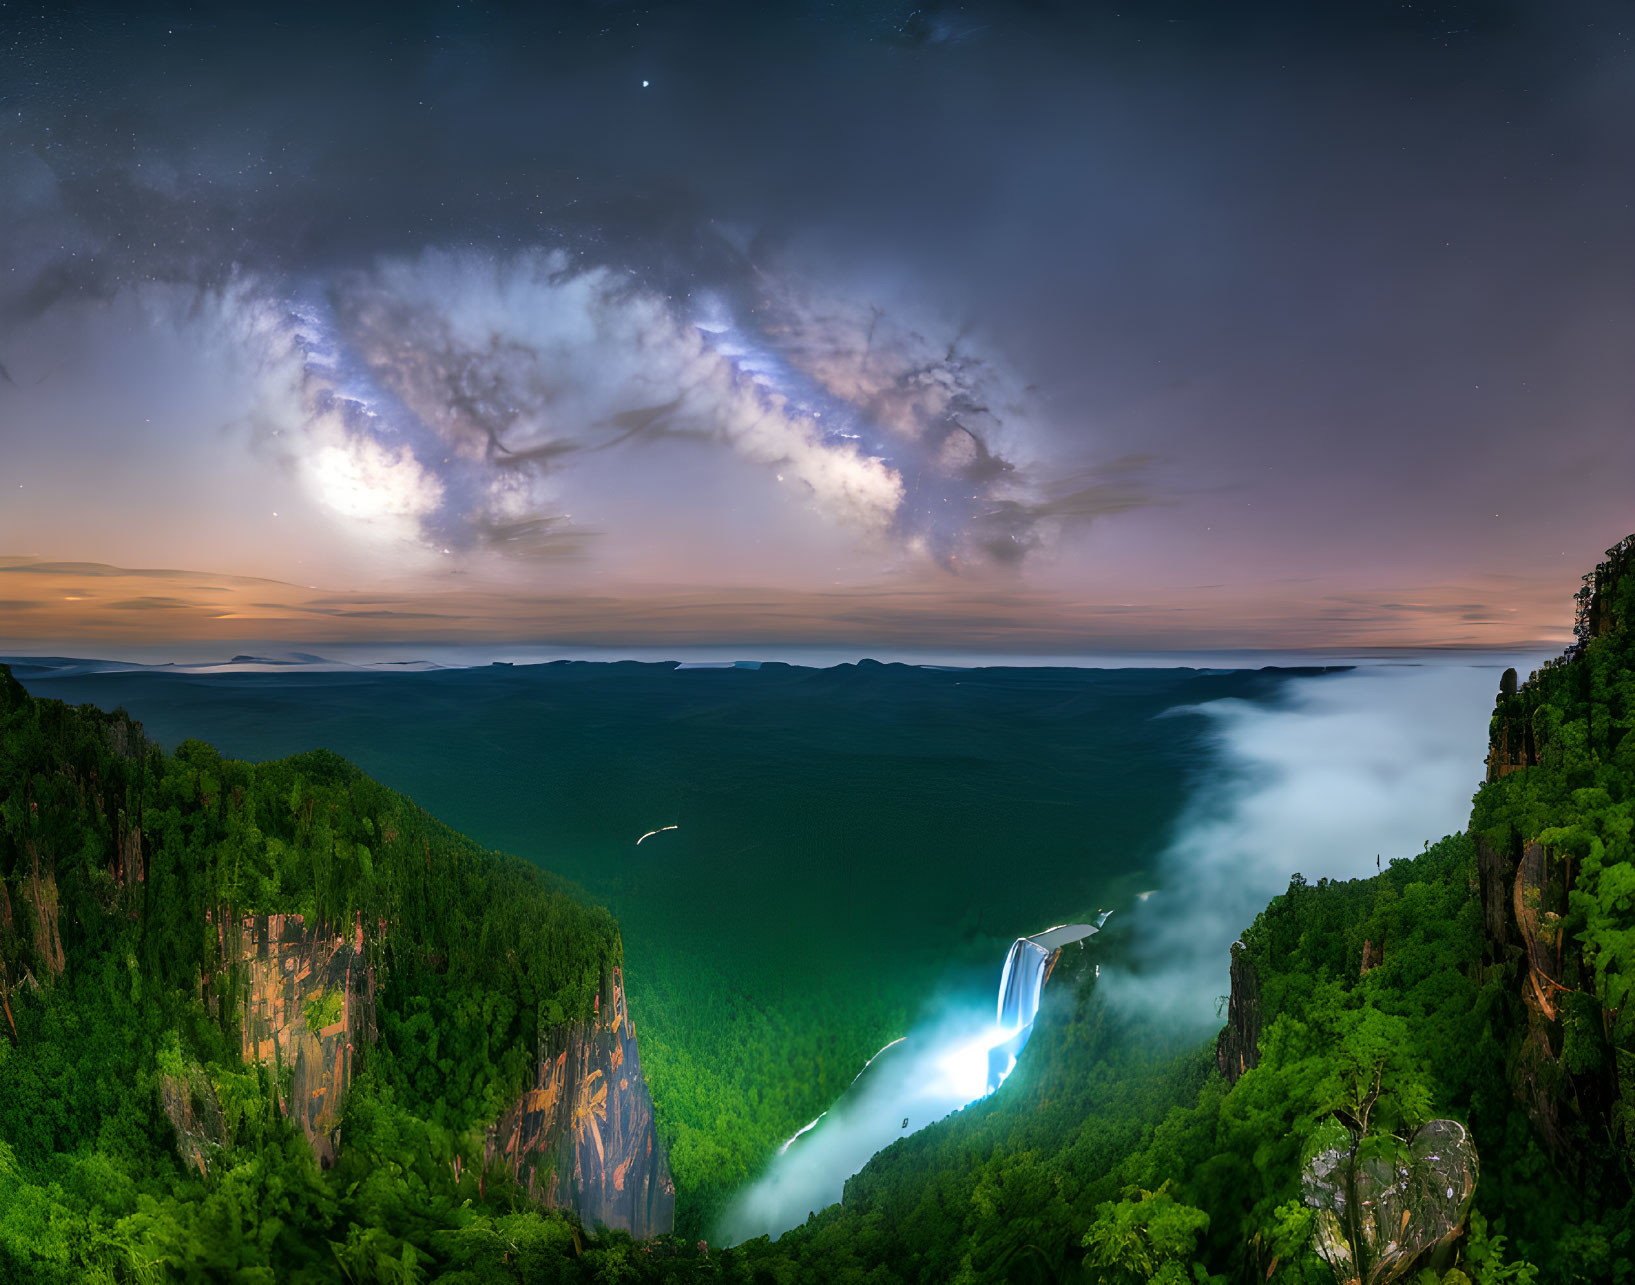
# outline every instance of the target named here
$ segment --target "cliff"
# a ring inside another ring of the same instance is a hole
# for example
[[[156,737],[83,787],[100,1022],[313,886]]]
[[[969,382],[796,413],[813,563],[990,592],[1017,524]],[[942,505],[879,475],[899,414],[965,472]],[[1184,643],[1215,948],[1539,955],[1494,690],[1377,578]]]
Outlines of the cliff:
[[[654,1129],[653,1104],[641,1070],[634,1024],[629,1017],[621,970],[614,966],[605,975],[592,1018],[548,1029],[537,1054],[534,1082],[486,1133],[484,1165],[504,1164],[542,1207],[573,1211],[587,1228],[610,1227],[641,1239],[670,1232],[674,1224],[675,1188]],[[302,1130],[323,1168],[330,1168],[338,1152],[343,1104],[360,1058],[376,1037],[376,978],[366,959],[362,922],[344,936],[305,922],[301,914],[245,916],[217,935],[225,962],[237,968],[236,988],[242,996],[241,1031],[243,1060],[275,1068],[279,1107]],[[202,1167],[214,1134],[207,1123],[220,1113],[211,1095],[194,1083],[190,1094],[186,1085],[165,1085],[164,1102],[183,1151]]]
[[[594,1018],[547,1034],[538,1053],[535,1082],[487,1132],[484,1164],[503,1163],[540,1204],[574,1211],[587,1226],[615,1226],[641,1238],[669,1232],[674,1226],[675,1189],[665,1156],[655,1134],[652,1103],[641,1069],[634,1025],[628,1014],[620,968],[605,974]]]
[[[441,1155],[415,1182],[452,1209],[482,1195],[482,1173],[461,1172],[462,1140],[487,1135],[490,1159],[510,1166],[542,1207],[575,1211],[583,1223],[649,1236],[672,1229],[675,1199],[624,995],[617,927],[611,916],[538,867],[478,847],[324,750],[263,765],[229,761],[198,741],[163,754],[126,715],[32,698],[0,665],[0,1025],[13,1082],[45,1094],[40,1129],[61,1129],[77,1110],[55,1102],[56,1070],[18,1079],[18,1068],[85,1057],[98,1069],[83,1084],[106,1082],[117,1057],[124,1081],[156,1085],[150,1100],[132,1107],[169,1123],[144,1135],[174,1147],[189,1168],[210,1181],[252,1163],[284,1119],[308,1141],[319,1171],[344,1170],[348,1101],[371,1094],[358,1119],[429,1128]],[[495,1122],[493,1085],[520,1082],[526,1072],[533,1085]],[[406,1135],[396,1125],[359,1146],[363,1168]],[[81,1048],[70,1034],[83,1021],[120,1034]],[[390,1075],[359,1078],[373,1056]],[[0,1147],[0,1207],[5,1205],[5,1152]]]
[[[1323,1051],[1337,1065],[1344,1103],[1319,1124],[1304,1153],[1300,1181],[1301,1202],[1312,1216],[1312,1245],[1341,1285],[1389,1285],[1421,1266],[1445,1267],[1463,1233],[1477,1185],[1478,1159],[1474,1140],[1462,1122],[1441,1117],[1395,1131],[1372,1123],[1381,1099],[1400,1087],[1387,1081],[1388,1056],[1377,1043],[1344,1047],[1343,1020]],[[1228,1021],[1216,1040],[1216,1064],[1231,1087],[1261,1065],[1263,1033],[1274,1025],[1281,1014],[1268,1004],[1250,946],[1241,941],[1232,946]],[[1363,937],[1353,973],[1351,951],[1345,948],[1346,971],[1360,982],[1384,965],[1383,953],[1370,937]],[[1298,879],[1288,895],[1268,909],[1268,915],[1293,903],[1328,901],[1346,885],[1308,886]],[[1310,1003],[1286,1002],[1289,1017],[1300,1024],[1314,1018]],[[1278,1265],[1275,1257],[1263,1267],[1268,1278]],[[1279,960],[1267,959],[1269,973],[1276,977]],[[1264,928],[1268,916],[1264,914],[1255,927]]]
[[[1484,836],[1478,839],[1479,869],[1489,965],[1514,979],[1513,986],[1525,1015],[1525,1028],[1511,1063],[1512,1088],[1524,1106],[1542,1142],[1557,1162],[1576,1169],[1578,1157],[1564,1116],[1572,1096],[1559,1062],[1563,1046],[1562,1011],[1563,998],[1575,990],[1562,979],[1579,980],[1577,952],[1569,948],[1564,932],[1571,881],[1570,861],[1555,858],[1536,840],[1523,843],[1518,854],[1499,853]]]
[[[654,1125],[652,1101],[641,1070],[634,1024],[629,1016],[619,967],[605,973],[592,1018],[548,1029],[535,1058],[534,1082],[485,1133],[484,1166],[504,1165],[541,1207],[571,1211],[589,1228],[610,1227],[642,1239],[667,1233],[674,1227],[675,1188]],[[367,963],[362,922],[340,935],[295,913],[239,917],[217,932],[221,957],[241,998],[239,1014],[243,1061],[273,1068],[277,1107],[301,1129],[324,1170],[332,1167],[340,1147],[343,1106],[356,1069],[376,1038],[376,971]],[[178,1150],[204,1173],[224,1142],[221,1108],[206,1076],[196,1069],[161,1076],[161,1105],[176,1131]]]
[[[43,876],[37,844],[31,840],[27,844],[30,868],[25,896],[32,913],[33,945],[43,971],[50,977],[60,976],[66,966],[59,922],[59,895],[54,873],[48,860]]]
[[[177,1149],[183,1159],[199,1170],[201,1176],[208,1177],[228,1139],[224,1116],[213,1085],[202,1068],[191,1066],[161,1072],[159,1082],[160,1106],[175,1131]]]
[[[375,977],[365,962],[361,922],[345,936],[306,925],[302,915],[247,915],[219,934],[224,956],[240,968],[239,989],[243,997],[240,1027],[244,1062],[273,1066],[279,1108],[299,1126],[325,1169],[333,1163],[339,1139],[341,1110],[362,1046],[375,1037]]]
[[[1328,1108],[1347,1135],[1305,1160],[1302,1201],[1317,1220],[1317,1246],[1340,1280],[1385,1281],[1450,1251],[1463,1229],[1475,1182],[1477,1145],[1502,1186],[1484,1197],[1541,1263],[1570,1252],[1604,1264],[1606,1253],[1582,1249],[1600,1235],[1614,1258],[1635,1234],[1626,1224],[1635,1141],[1635,917],[1635,545],[1634,537],[1612,548],[1578,593],[1573,646],[1522,681],[1513,669],[1502,674],[1491,720],[1485,778],[1474,801],[1468,829],[1369,879],[1307,883],[1298,875],[1233,948],[1226,1022],[1216,1041],[1216,1067],[1231,1086],[1258,1069],[1257,1094],[1268,1093],[1267,1059],[1288,1065],[1297,1048],[1323,1061],[1347,1088],[1340,1100],[1372,1101],[1395,1094],[1399,1120],[1372,1133],[1340,1108]],[[1520,1203],[1502,1185],[1525,1171],[1537,1190]],[[1416,1157],[1432,1123],[1438,1126],[1435,1156]],[[1459,1119],[1424,1123],[1434,1109]],[[1562,1266],[1588,1280],[1597,1271]]]
[[[1302,1174],[1302,1200],[1315,1214],[1317,1249],[1339,1282],[1384,1285],[1403,1278],[1417,1264],[1427,1260],[1441,1267],[1464,1230],[1477,1186],[1478,1164],[1474,1146],[1465,1127],[1453,1120],[1431,1120],[1404,1138],[1393,1135],[1371,1136],[1333,1124],[1318,1132]]]
[[[1624,1052],[1635,1039],[1635,1010],[1626,1001],[1635,978],[1635,934],[1629,932],[1632,788],[1635,779],[1635,740],[1625,734],[1635,723],[1635,536],[1607,550],[1606,559],[1587,575],[1576,598],[1575,641],[1567,651],[1518,684],[1513,670],[1503,675],[1491,722],[1488,781],[1478,796],[1472,820],[1483,914],[1484,966],[1512,999],[1507,1065],[1510,1086],[1548,1154],[1573,1181],[1586,1182],[1635,1158],[1635,1061]]]
[[[1217,1067],[1230,1084],[1235,1086],[1241,1076],[1259,1064],[1259,1043],[1264,1020],[1258,975],[1241,941],[1231,947],[1230,984],[1226,1025],[1219,1034],[1216,1047]]]

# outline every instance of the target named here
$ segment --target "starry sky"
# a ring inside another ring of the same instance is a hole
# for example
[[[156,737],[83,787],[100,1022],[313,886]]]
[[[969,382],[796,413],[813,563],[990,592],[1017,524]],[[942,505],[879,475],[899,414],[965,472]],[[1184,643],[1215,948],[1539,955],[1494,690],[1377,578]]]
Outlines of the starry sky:
[[[1537,644],[1565,640],[1579,575],[1635,525],[1635,19],[1627,3],[1083,2],[480,5],[26,5],[0,0],[0,645],[13,649],[233,642],[831,643],[1057,651]]]

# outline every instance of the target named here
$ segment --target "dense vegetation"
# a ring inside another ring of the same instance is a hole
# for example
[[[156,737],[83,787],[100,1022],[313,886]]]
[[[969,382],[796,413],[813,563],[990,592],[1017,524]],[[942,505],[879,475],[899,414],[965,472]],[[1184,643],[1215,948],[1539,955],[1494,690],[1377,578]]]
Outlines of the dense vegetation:
[[[499,1263],[507,1246],[560,1259],[576,1233],[563,1218],[511,1213],[522,1206],[499,1173],[486,1175],[487,1200],[476,1206],[482,1124],[521,1088],[542,1028],[589,1015],[602,971],[620,952],[614,922],[523,862],[483,852],[337,758],[322,752],[261,766],[226,761],[198,742],[162,756],[120,716],[32,699],[0,668],[0,963],[6,1021],[0,1063],[0,1277],[23,1280],[159,1279],[225,1272],[312,1279],[417,1277],[414,1264]],[[235,970],[222,967],[213,919],[258,912],[291,912],[343,926],[362,921],[379,984],[379,1035],[348,1098],[338,1165],[323,1173],[303,1137],[274,1110],[270,1069],[240,1062]],[[158,1097],[161,1072],[200,1071],[220,1101],[229,1135],[226,1159],[206,1178],[180,1161]],[[33,894],[35,861],[50,876],[40,903],[54,902],[59,943],[41,923]],[[127,851],[146,869],[119,868]]]
[[[1215,1279],[1333,1280],[1312,1245],[1313,1216],[1301,1198],[1302,1157],[1376,1089],[1370,1128],[1400,1132],[1436,1115],[1467,1123],[1481,1155],[1481,1178],[1458,1269],[1474,1280],[1635,1280],[1635,1211],[1630,1192],[1635,1093],[1635,851],[1635,609],[1635,558],[1627,541],[1595,575],[1581,604],[1580,645],[1519,689],[1508,675],[1494,719],[1494,745],[1520,745],[1518,767],[1481,786],[1468,834],[1448,837],[1372,879],[1308,884],[1298,876],[1243,935],[1242,956],[1258,982],[1259,1064],[1229,1088],[1209,1050],[1168,1052],[1150,1031],[1107,1010],[1085,977],[1070,1000],[1061,991],[1005,1092],[884,1153],[848,1185],[845,1202],[767,1250],[803,1264],[806,1279],[864,1279],[869,1264],[885,1263],[899,1280]],[[1553,1025],[1528,1006],[1526,954],[1488,929],[1505,918],[1515,854],[1535,839],[1549,852],[1544,902],[1554,893],[1567,913],[1536,906],[1558,961]],[[1509,856],[1484,890],[1479,849]]]
[[[1481,1178],[1456,1258],[1420,1275],[1444,1284],[1632,1279],[1635,924],[1635,582],[1621,545],[1582,603],[1579,646],[1524,685],[1507,680],[1494,717],[1495,770],[1476,796],[1471,826],[1366,880],[1291,884],[1245,931],[1235,971],[1255,1020],[1247,1071],[1229,1082],[1215,1056],[1102,1001],[1088,951],[1063,957],[1032,1043],[1002,1092],[886,1150],[848,1184],[845,1201],[780,1239],[718,1252],[668,1238],[644,1246],[527,1209],[497,1173],[477,1187],[476,1129],[518,1085],[541,1027],[583,1015],[600,970],[620,949],[612,922],[523,865],[480,852],[328,754],[254,767],[223,761],[201,745],[121,757],[121,721],[0,690],[0,866],[14,895],[0,950],[15,1033],[0,1048],[0,1269],[22,1279],[197,1279],[260,1267],[268,1278],[810,1282],[1330,1280],[1302,1183],[1303,1164],[1338,1131],[1384,1138],[1440,1116],[1466,1124],[1481,1157]],[[321,1172],[301,1136],[269,1109],[266,1071],[239,1063],[230,997],[205,919],[231,905],[387,925],[370,939],[383,978],[381,1034],[347,1103],[345,1143],[335,1168]],[[162,1067],[203,1067],[230,1116],[225,1162],[204,1179],[180,1162],[156,1095]],[[53,981],[16,897],[35,851],[52,854],[67,967]],[[123,830],[140,816],[153,852],[145,882],[119,881],[108,869]],[[714,1163],[704,1135],[690,1164]]]
[[[1053,980],[1056,994],[1017,1071],[1000,1094],[886,1151],[848,1185],[845,1202],[769,1248],[814,1269],[801,1279],[862,1280],[873,1261],[891,1265],[889,1280],[1161,1280],[1166,1263],[1184,1279],[1332,1281],[1311,1245],[1312,1219],[1301,1198],[1301,1156],[1320,1129],[1383,1070],[1376,1127],[1411,1125],[1436,1114],[1468,1118],[1480,1145],[1489,1140],[1466,1270],[1478,1281],[1527,1278],[1502,1274],[1503,1235],[1531,1200],[1550,1202],[1531,1223],[1546,1232],[1553,1218],[1576,1215],[1587,1261],[1546,1279],[1610,1279],[1615,1231],[1602,1226],[1538,1152],[1504,1082],[1505,1055],[1496,1029],[1502,983],[1480,977],[1480,910],[1468,885],[1473,845],[1464,836],[1449,838],[1371,880],[1310,885],[1299,879],[1261,915],[1243,942],[1261,971],[1262,1005],[1268,1017],[1258,1066],[1229,1088],[1209,1048],[1179,1049],[1103,1004],[1083,972],[1074,991]],[[1358,976],[1364,940],[1388,942],[1385,963]],[[1560,1245],[1530,1243],[1557,1257]]]
[[[939,670],[867,662],[824,669],[769,663],[755,669],[677,671],[673,663],[575,662],[419,672],[292,672],[198,676],[157,670],[108,672],[45,659],[16,669],[33,694],[133,711],[166,749],[200,736],[231,757],[260,763],[325,744],[480,842],[566,876],[616,913],[625,945],[625,988],[640,1035],[642,1063],[677,1185],[677,1231],[712,1238],[722,1200],[742,1186],[788,1137],[834,1103],[866,1060],[948,996],[990,1003],[996,968],[1016,934],[1123,902],[1157,882],[1151,865],[1170,837],[1174,800],[1210,753],[1208,719],[1172,711],[1225,698],[1265,700],[1295,680],[1291,671],[1011,669]],[[1026,854],[1027,879],[994,878],[996,854]]]
[[[1369,1133],[1404,1132],[1434,1116],[1466,1123],[1481,1155],[1481,1179],[1450,1282],[1635,1280],[1635,1113],[1635,848],[1635,541],[1626,541],[1592,577],[1580,603],[1579,644],[1523,686],[1507,674],[1492,726],[1495,747],[1514,747],[1514,770],[1500,771],[1477,792],[1469,833],[1448,837],[1371,879],[1310,884],[1298,876],[1242,936],[1241,959],[1257,982],[1258,1064],[1229,1087],[1209,1049],[1169,1050],[1157,1033],[1106,1008],[1086,975],[1070,997],[1062,985],[1004,1092],[883,1153],[847,1186],[845,1202],[765,1249],[809,1280],[1234,1280],[1333,1281],[1313,1242],[1313,1214],[1302,1198],[1302,1160],[1365,1103]],[[1517,857],[1531,840],[1547,851],[1541,885],[1524,893],[1553,961],[1543,985],[1557,1019],[1542,1017],[1510,906]]]
[[[682,969],[661,976],[631,975],[629,982],[630,1003],[638,1016],[643,1068],[654,1097],[655,1116],[678,1190],[677,1231],[687,1238],[708,1237],[728,1199],[793,1132],[831,1106],[871,1056],[910,1025],[913,1014],[907,999],[916,975],[893,977],[890,987],[869,976],[838,967],[825,970],[822,989],[779,974],[810,965],[809,959],[754,958],[757,977],[750,982],[701,952]]]

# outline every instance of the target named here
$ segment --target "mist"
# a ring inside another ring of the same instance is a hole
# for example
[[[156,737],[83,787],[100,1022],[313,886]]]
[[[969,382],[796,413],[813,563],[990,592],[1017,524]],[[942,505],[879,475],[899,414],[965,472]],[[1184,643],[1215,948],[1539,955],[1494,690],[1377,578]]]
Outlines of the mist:
[[[716,1237],[729,1245],[762,1235],[777,1236],[842,1198],[845,1182],[883,1148],[984,1097],[988,1090],[989,1049],[1004,1039],[994,1020],[994,997],[971,995],[954,1001],[874,1056],[835,1105],[786,1142],[760,1175],[738,1194],[721,1219]]]
[[[1202,1032],[1217,1025],[1228,982],[1229,947],[1297,872],[1309,881],[1370,877],[1394,859],[1410,857],[1467,824],[1472,796],[1483,778],[1487,724],[1503,668],[1512,664],[1525,675],[1544,657],[1486,657],[1365,666],[1338,674],[1292,680],[1276,704],[1224,700],[1170,712],[1174,717],[1202,717],[1209,722],[1210,765],[1183,806],[1174,839],[1160,859],[1158,884],[1123,911],[1129,963],[1101,971],[1102,994],[1132,1014],[1154,1017]]]
[[[1232,943],[1297,872],[1309,880],[1361,878],[1465,826],[1485,755],[1487,718],[1505,666],[1528,672],[1544,657],[1482,657],[1364,665],[1344,672],[1289,679],[1274,702],[1227,699],[1169,710],[1163,717],[1206,719],[1208,754],[1177,819],[1174,838],[1159,859],[1155,885],[1116,911],[1122,949],[1099,968],[1100,993],[1132,1019],[1159,1024],[1182,1038],[1205,1038],[1219,1026]],[[988,1050],[1005,1037],[995,1024],[993,992],[950,1000],[878,1055],[832,1108],[791,1139],[727,1209],[717,1233],[727,1243],[784,1232],[842,1197],[845,1182],[884,1147],[988,1095]],[[993,982],[998,985],[1001,959],[994,959]]]

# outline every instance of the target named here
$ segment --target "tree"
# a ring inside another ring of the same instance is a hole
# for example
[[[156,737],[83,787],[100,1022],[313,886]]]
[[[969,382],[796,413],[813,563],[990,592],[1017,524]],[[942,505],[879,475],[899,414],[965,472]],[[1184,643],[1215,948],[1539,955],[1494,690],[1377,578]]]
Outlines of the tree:
[[[1188,1281],[1205,1282],[1212,1280],[1203,1265],[1193,1261],[1198,1241],[1208,1230],[1210,1219],[1206,1212],[1174,1200],[1167,1181],[1154,1191],[1130,1187],[1119,1202],[1105,1202],[1097,1207],[1097,1218],[1080,1243],[1088,1250],[1084,1261],[1094,1279],[1104,1285],[1145,1285],[1146,1281],[1166,1285],[1184,1285]]]

